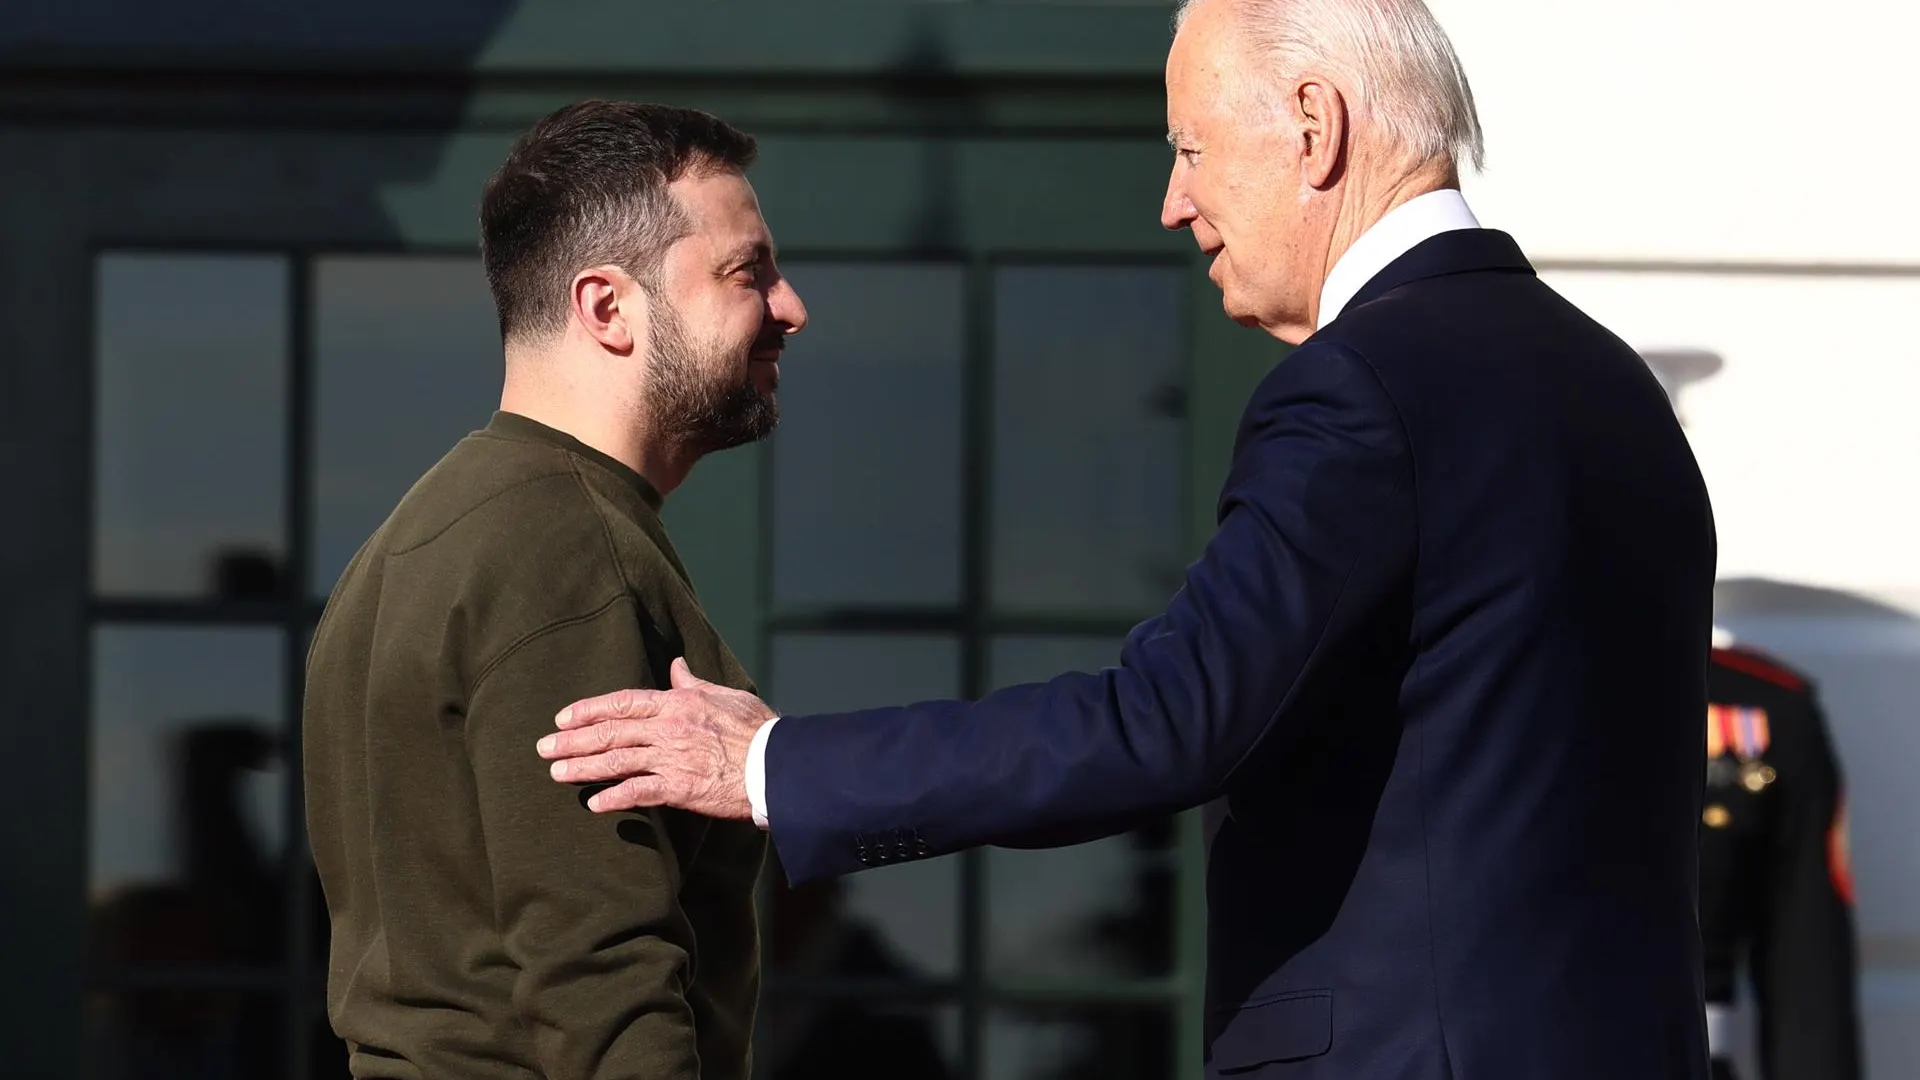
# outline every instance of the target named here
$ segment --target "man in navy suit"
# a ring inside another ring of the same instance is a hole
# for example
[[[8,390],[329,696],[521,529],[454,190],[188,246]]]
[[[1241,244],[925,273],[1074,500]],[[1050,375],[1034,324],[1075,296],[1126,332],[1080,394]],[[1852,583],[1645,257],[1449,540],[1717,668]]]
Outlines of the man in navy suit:
[[[1165,71],[1174,162],[1162,214],[1166,227],[1192,229],[1232,319],[1300,345],[1261,382],[1244,411],[1213,538],[1164,613],[1135,628],[1116,667],[1005,690],[983,699],[780,719],[755,697],[704,683],[677,662],[673,691],[624,691],[571,705],[539,748],[563,783],[620,782],[592,797],[599,811],[663,804],[762,823],[795,882],[985,845],[1059,845],[1115,833],[1154,815],[1205,805],[1208,824],[1208,1076],[1398,1080],[1702,1080],[1707,1072],[1696,890],[1715,535],[1704,482],[1659,383],[1630,348],[1542,284],[1510,236],[1480,227],[1458,192],[1458,160],[1482,153],[1471,93],[1447,39],[1418,0],[1199,0],[1185,7]]]

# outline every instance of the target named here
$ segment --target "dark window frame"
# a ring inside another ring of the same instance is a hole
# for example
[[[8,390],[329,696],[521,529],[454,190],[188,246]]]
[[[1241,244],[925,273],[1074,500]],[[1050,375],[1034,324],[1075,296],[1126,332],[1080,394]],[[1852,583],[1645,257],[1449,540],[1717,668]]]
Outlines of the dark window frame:
[[[995,271],[1003,266],[1192,268],[1185,256],[1056,250],[828,250],[784,252],[786,263],[946,263],[965,269],[962,426],[962,567],[960,603],[941,607],[856,607],[785,613],[771,611],[773,503],[771,471],[774,444],[759,446],[760,506],[759,566],[761,656],[770,658],[774,635],[796,633],[912,634],[943,631],[960,639],[962,696],[987,692],[992,641],[1002,635],[1123,637],[1140,619],[1055,613],[996,614],[991,607],[991,529]],[[299,745],[307,643],[326,601],[310,595],[314,485],[316,263],[333,257],[478,257],[471,247],[442,245],[269,243],[103,239],[89,246],[89,273],[103,257],[131,253],[285,258],[288,266],[288,310],[282,595],[273,599],[151,598],[95,594],[90,568],[86,609],[86,753],[92,748],[94,697],[93,631],[105,626],[278,628],[284,643],[282,699],[289,745]],[[1166,1010],[1179,1054],[1187,1039],[1179,1013],[1197,999],[1199,957],[1180,943],[1192,935],[1180,924],[1188,905],[1175,903],[1171,972],[1163,978],[1121,980],[1064,978],[997,983],[987,970],[986,853],[976,850],[960,854],[960,959],[954,976],[913,982],[784,978],[770,971],[764,985],[765,1001],[798,995],[960,1007],[960,1077],[984,1076],[984,1033],[991,1013],[1010,1008],[1157,1008]],[[323,911],[309,901],[303,784],[297,760],[289,762],[285,799],[287,955],[276,969],[200,968],[134,971],[89,967],[84,986],[90,992],[148,988],[262,991],[278,995],[285,1016],[286,1077],[307,1079],[314,1011],[324,1000],[326,966],[305,951]],[[98,340],[90,348],[87,380],[87,479],[90,493],[97,485]],[[1169,851],[1181,878],[1193,875],[1198,861],[1182,849],[1194,840],[1176,823]],[[1191,343],[1194,312],[1190,295],[1181,294],[1179,341]],[[102,311],[89,282],[90,333],[97,337]],[[92,504],[88,514],[89,551],[99,524]],[[1179,366],[1191,391],[1191,346]],[[1176,892],[1191,895],[1193,883],[1176,879]],[[90,796],[79,809],[91,819]]]
[[[996,353],[995,272],[1004,267],[1085,268],[1142,267],[1190,270],[1188,257],[1062,251],[1014,252],[1000,250],[934,254],[784,253],[783,262],[962,265],[965,270],[961,445],[962,528],[960,597],[954,605],[861,605],[782,613],[771,609],[775,517],[771,482],[761,484],[760,595],[765,598],[760,629],[760,655],[771,659],[776,636],[808,634],[896,635],[937,633],[957,637],[960,648],[960,695],[974,699],[991,691],[991,649],[995,637],[1008,635],[1122,638],[1152,611],[1135,618],[1055,612],[1008,614],[994,611],[992,587],[992,488]],[[1182,969],[1180,905],[1176,898],[1173,924],[1168,926],[1171,971],[1164,978],[1082,981],[1071,978],[998,982],[988,970],[986,911],[987,852],[977,849],[959,853],[959,960],[953,976],[904,982],[767,976],[766,1000],[808,996],[902,1001],[961,1008],[959,1077],[985,1077],[984,1035],[991,1012],[1011,1007],[1165,1005],[1179,1055],[1178,1009],[1189,1002],[1193,982]],[[1180,293],[1178,341],[1191,343],[1194,312],[1189,292]],[[1179,892],[1181,829],[1173,822],[1169,847]],[[761,447],[763,479],[771,476],[777,443]],[[1180,362],[1183,395],[1191,392],[1191,348]],[[1176,494],[1176,505],[1186,506],[1185,490]],[[775,671],[768,688],[777,692]]]

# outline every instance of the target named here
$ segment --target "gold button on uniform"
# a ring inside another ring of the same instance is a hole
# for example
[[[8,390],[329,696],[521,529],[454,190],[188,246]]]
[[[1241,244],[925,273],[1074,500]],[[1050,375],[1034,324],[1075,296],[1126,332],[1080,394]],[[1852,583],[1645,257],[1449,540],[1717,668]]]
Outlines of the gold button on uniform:
[[[1722,828],[1729,824],[1731,817],[1729,811],[1721,804],[1711,804],[1706,807],[1703,813],[1703,821],[1710,828]]]

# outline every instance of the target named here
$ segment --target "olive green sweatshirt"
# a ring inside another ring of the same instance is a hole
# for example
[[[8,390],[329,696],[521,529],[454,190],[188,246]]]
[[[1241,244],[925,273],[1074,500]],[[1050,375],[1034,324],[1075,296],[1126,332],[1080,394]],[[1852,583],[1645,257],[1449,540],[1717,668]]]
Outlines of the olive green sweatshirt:
[[[658,516],[660,497],[639,474],[568,436],[517,415],[498,413],[423,476],[355,557],[336,586],[311,644],[303,717],[306,820],[332,923],[328,1010],[359,1078],[746,1080],[759,975],[754,889],[766,848],[758,828],[670,811],[597,815],[584,807],[584,790],[554,782],[534,745],[571,700],[623,688],[666,686],[671,659],[684,654],[695,675],[751,690],[742,668],[707,620]]]

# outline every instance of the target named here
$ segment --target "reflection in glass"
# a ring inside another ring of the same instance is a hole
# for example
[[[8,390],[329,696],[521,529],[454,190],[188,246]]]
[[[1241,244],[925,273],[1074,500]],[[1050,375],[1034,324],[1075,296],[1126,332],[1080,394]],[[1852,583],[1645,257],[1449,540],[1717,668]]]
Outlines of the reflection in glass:
[[[1163,1005],[1101,1007],[1085,1005],[1025,1006],[996,1009],[989,1015],[984,1032],[984,1075],[999,1080],[1162,1080],[1179,1074],[1173,1058],[1174,1028],[1171,1010]]]
[[[95,962],[106,967],[240,967],[272,963],[284,957],[283,911],[288,769],[298,764],[285,736],[282,696],[282,633],[276,629],[103,627],[94,632],[90,799],[90,895],[93,905]]]
[[[756,1080],[957,1080],[960,1076],[959,1009],[892,1004],[883,1000],[856,1000],[809,993],[771,995],[761,1007],[755,1030]]]
[[[284,258],[265,256],[121,253],[102,256],[96,264],[94,506],[93,589],[99,596],[198,597],[221,589],[255,596],[263,586],[277,594],[285,555],[284,519],[290,270]]]
[[[1007,267],[999,268],[995,277],[992,594],[996,610],[1134,616],[1158,610],[1178,588],[1183,568],[1184,415],[1183,270],[1170,267]]]
[[[987,849],[987,957],[989,972],[998,980],[1040,977],[1153,977],[1172,971],[1176,877],[1176,834],[1171,816],[1126,834],[1055,850]],[[990,649],[991,679],[994,688],[1045,680],[1066,671],[1093,672],[1117,662],[1122,641],[1099,637],[1011,636],[994,639]]]
[[[1038,851],[987,849],[987,938],[989,971],[998,981],[1043,977],[1144,978],[1169,974],[1172,970],[1177,866],[1172,818],[1125,834],[1060,849]]]
[[[944,634],[840,634],[788,632],[775,636],[770,681],[773,690],[772,707],[787,713],[843,711],[954,697],[960,686],[960,645],[956,636]]]
[[[87,1004],[87,1037],[84,1043],[82,1076],[90,1080],[236,1080],[286,1075],[285,1011],[281,994],[247,991],[144,987],[90,993]],[[317,1074],[314,1080],[333,1080],[344,1071]]]
[[[786,930],[773,930],[770,945],[776,949],[771,966],[809,954],[796,940],[857,926],[890,954],[889,961],[903,978],[950,976],[958,967],[959,862],[955,855],[863,871],[835,886],[816,889],[793,899]],[[836,635],[787,633],[774,638],[769,684],[771,706],[789,715],[868,707],[955,696],[961,682],[959,641],[948,635]]]
[[[1043,682],[1063,672],[1095,672],[1118,663],[1124,639],[1081,635],[1009,635],[996,638],[991,642],[989,656],[989,681],[995,689],[1026,683]]]
[[[782,423],[773,443],[773,591],[778,609],[957,603],[960,589],[962,373],[965,345],[963,272],[958,266],[897,264],[795,264],[785,271],[809,307],[810,326],[790,343],[781,386]]]
[[[485,426],[500,402],[503,357],[495,310],[478,258],[470,256],[407,256],[334,257],[318,260],[315,269],[315,376],[313,566],[308,586],[313,596],[325,597],[356,550],[381,523],[413,483],[467,433]]]

